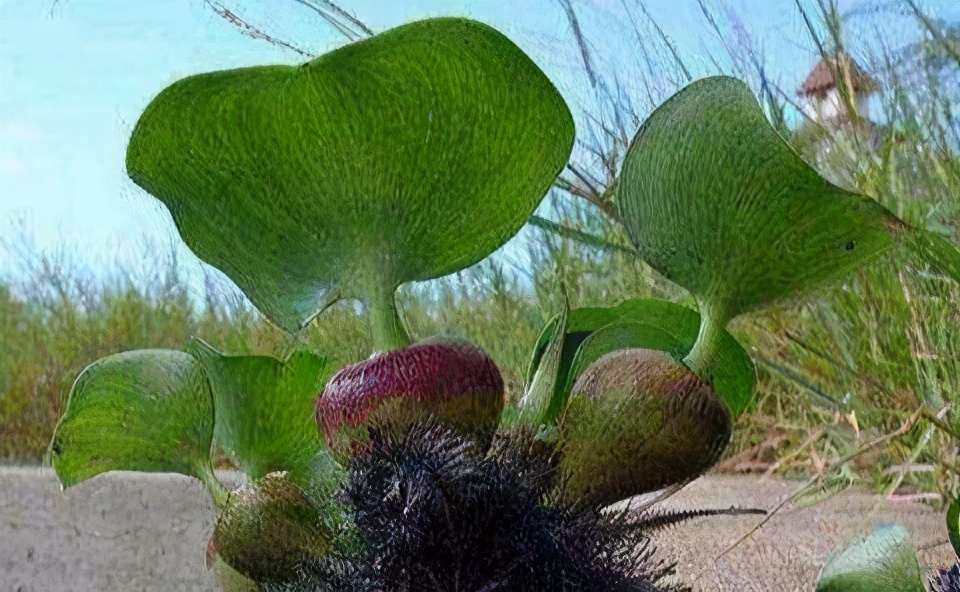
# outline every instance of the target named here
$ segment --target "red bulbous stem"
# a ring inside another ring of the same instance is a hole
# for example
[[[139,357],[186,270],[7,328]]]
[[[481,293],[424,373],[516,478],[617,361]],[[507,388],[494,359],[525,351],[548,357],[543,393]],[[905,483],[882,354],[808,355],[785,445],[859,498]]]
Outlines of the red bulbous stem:
[[[503,378],[494,361],[482,350],[466,342],[450,341],[444,342],[432,341],[417,344],[398,350],[380,353],[370,359],[341,369],[330,379],[317,401],[316,418],[319,427],[332,446],[338,428],[346,425],[355,427],[364,423],[372,412],[384,403],[391,400],[404,399],[430,407],[464,399],[499,400],[499,406],[493,405],[498,415],[502,406],[504,391]]]

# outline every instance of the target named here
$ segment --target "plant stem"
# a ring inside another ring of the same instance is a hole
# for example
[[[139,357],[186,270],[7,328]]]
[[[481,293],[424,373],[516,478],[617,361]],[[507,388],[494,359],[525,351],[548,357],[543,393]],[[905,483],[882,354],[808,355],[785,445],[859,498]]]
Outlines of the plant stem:
[[[701,322],[697,340],[689,353],[683,361],[688,368],[705,382],[712,386],[716,367],[720,361],[718,357],[721,347],[720,343],[724,331],[729,320],[729,315],[719,309],[701,301],[700,306]]]
[[[211,495],[216,506],[221,509],[225,506],[229,492],[224,486],[216,477],[213,468],[208,463],[201,467],[197,473],[200,479],[206,486]]]
[[[387,351],[405,348],[411,344],[411,340],[401,322],[396,305],[395,294],[395,289],[390,289],[373,293],[369,301],[369,320],[371,328],[374,351]]]

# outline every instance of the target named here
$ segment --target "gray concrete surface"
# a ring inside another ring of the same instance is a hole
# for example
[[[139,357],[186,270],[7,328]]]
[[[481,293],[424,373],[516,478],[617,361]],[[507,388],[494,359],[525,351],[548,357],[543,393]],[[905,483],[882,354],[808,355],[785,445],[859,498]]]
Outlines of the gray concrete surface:
[[[177,475],[121,473],[100,476],[62,493],[51,471],[37,468],[0,468],[0,592],[109,591],[142,592],[217,591],[214,576],[204,568],[204,551],[215,520],[213,505],[200,483]],[[697,589],[714,592],[809,591],[826,556],[834,546],[870,529],[880,519],[899,521],[912,532],[925,565],[945,565],[953,559],[941,516],[920,503],[891,503],[860,490],[851,490],[813,508],[789,508],[773,519],[751,539],[720,559],[716,557],[761,518],[756,516],[696,519],[664,532],[659,541],[659,557],[678,562],[678,573]],[[713,476],[697,481],[663,505],[676,508],[747,506],[771,508],[791,493],[797,484],[777,479]]]
[[[751,537],[728,553],[722,554],[744,534],[763,520],[763,516],[714,517],[691,520],[663,533],[658,540],[659,556],[677,562],[678,575],[697,590],[716,592],[809,592],[813,590],[819,571],[830,552],[837,544],[844,544],[859,535],[869,533],[879,521],[898,521],[910,531],[922,564],[928,569],[947,566],[956,559],[947,537],[944,517],[920,502],[892,502],[859,488],[853,488],[812,507],[785,507]],[[720,508],[734,506],[770,509],[791,495],[801,484],[782,480],[742,476],[708,476],[693,483],[676,496],[662,503],[662,507],[683,508],[709,507]]]
[[[206,543],[213,529],[216,517],[213,504],[202,484],[184,476],[169,474],[116,473],[99,476],[63,492],[51,470],[36,468],[0,468],[0,592],[44,592],[63,591],[186,592],[215,590],[213,580],[204,565]]]

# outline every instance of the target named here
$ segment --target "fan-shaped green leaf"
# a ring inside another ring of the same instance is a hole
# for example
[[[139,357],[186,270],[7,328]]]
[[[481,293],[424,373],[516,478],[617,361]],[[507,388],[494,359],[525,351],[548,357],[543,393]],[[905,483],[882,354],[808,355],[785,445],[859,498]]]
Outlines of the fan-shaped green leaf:
[[[632,241],[648,264],[695,295],[704,319],[704,333],[686,362],[692,368],[706,373],[715,366],[711,358],[715,333],[736,315],[803,292],[819,284],[843,276],[907,237],[906,243],[956,278],[960,277],[960,256],[951,245],[923,230],[913,229],[871,198],[846,191],[829,183],[803,160],[771,126],[746,83],[724,75],[697,80],[660,105],[641,126],[626,155],[617,188],[617,201],[622,221]]]
[[[915,549],[909,541],[909,533],[902,526],[894,524],[884,524],[875,529],[868,537],[855,541],[841,551],[831,555],[821,572],[815,592],[860,592],[868,590],[898,592],[924,592],[925,588]]]
[[[324,385],[335,369],[327,360],[304,351],[295,352],[284,362],[268,356],[230,356],[222,354],[200,339],[193,339],[186,350],[199,360],[208,374],[212,389],[215,413],[214,439],[227,451],[235,457],[242,470],[254,480],[274,471],[296,471],[312,461],[322,445],[314,418],[314,404]]]
[[[261,311],[283,328],[294,330],[340,296],[367,299],[385,318],[374,323],[393,323],[393,290],[404,282],[439,277],[476,263],[506,242],[532,214],[571,153],[574,136],[573,117],[556,88],[518,46],[489,26],[462,18],[437,18],[407,24],[336,50],[300,66],[264,66],[209,73],[183,79],[166,88],[150,103],[135,126],[126,155],[129,177],[167,206],[183,239],[198,256],[229,275]]]
[[[807,289],[820,282],[843,275],[892,245],[889,226],[903,226],[895,217],[870,198],[845,191],[829,183],[809,165],[774,131],[746,83],[734,78],[719,76],[695,81],[660,105],[640,128],[627,153],[618,187],[618,202],[624,225],[644,259],[660,272],[730,317]]]
[[[95,362],[83,370],[72,387],[65,414],[58,424],[51,446],[51,462],[61,483],[66,488],[107,471],[121,470],[149,472],[175,472],[197,477],[209,484],[214,480],[209,456],[213,427],[213,404],[210,389],[202,368],[193,357],[182,352],[165,350],[138,350],[109,356]]]

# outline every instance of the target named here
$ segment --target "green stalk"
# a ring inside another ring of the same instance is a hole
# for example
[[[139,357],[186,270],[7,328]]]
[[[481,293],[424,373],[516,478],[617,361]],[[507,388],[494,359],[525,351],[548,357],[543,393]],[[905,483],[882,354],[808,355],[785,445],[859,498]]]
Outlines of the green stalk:
[[[718,355],[721,348],[721,337],[730,319],[729,315],[721,309],[706,303],[700,303],[701,323],[697,340],[683,362],[691,371],[708,384],[712,386],[714,378],[714,371],[720,361]]]
[[[209,462],[201,464],[197,473],[199,478],[207,488],[217,508],[222,509],[225,505],[230,492],[224,486],[216,477],[213,469]]]
[[[369,320],[371,328],[374,351],[388,351],[401,349],[407,347],[412,343],[410,338],[403,326],[398,313],[395,297],[395,289],[390,289],[383,291],[372,292],[369,302]]]

